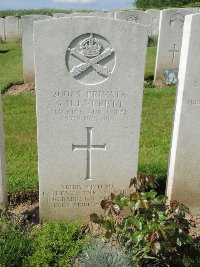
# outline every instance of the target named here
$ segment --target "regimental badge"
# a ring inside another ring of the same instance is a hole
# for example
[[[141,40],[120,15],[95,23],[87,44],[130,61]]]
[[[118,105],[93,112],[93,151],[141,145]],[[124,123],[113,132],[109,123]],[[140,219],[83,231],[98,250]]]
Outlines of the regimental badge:
[[[137,15],[131,15],[127,17],[126,20],[128,21],[132,21],[138,23],[139,23],[139,20]]]
[[[91,81],[93,78],[95,84],[99,80],[104,80],[108,78],[111,74],[113,70],[113,64],[106,64],[110,62],[108,61],[113,61],[114,54],[114,50],[105,38],[102,38],[92,33],[88,34],[87,33],[87,37],[82,39],[80,36],[76,42],[72,42],[70,46],[67,50],[69,54],[67,63],[70,74],[75,78],[81,81],[83,79],[84,81],[85,76],[91,76]],[[79,64],[75,65],[73,64],[79,61]],[[99,79],[96,78],[99,77]],[[92,80],[91,83],[92,85]]]
[[[170,26],[174,28],[174,29],[178,31],[183,29],[183,28],[185,17],[184,15],[180,13],[177,13],[173,15],[170,19]]]

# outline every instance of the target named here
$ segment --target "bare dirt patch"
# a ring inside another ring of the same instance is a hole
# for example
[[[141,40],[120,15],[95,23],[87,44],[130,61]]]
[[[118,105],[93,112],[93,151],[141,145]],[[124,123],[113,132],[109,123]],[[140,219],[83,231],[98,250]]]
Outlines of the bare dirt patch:
[[[39,203],[37,202],[33,203],[29,201],[27,202],[21,203],[13,207],[10,207],[9,211],[14,214],[20,217],[21,217],[22,220],[26,220],[35,225],[38,225],[40,221],[39,218]],[[189,232],[191,236],[195,239],[200,237],[200,216],[196,216],[188,215],[187,214],[186,219],[189,225]],[[86,232],[90,232],[94,237],[103,237],[105,234],[105,229],[103,229],[100,225],[90,222],[85,224],[85,228]]]
[[[188,221],[190,226],[190,230],[189,231],[191,236],[194,238],[200,237],[200,216],[194,216],[190,215],[192,216],[187,216],[186,218]]]
[[[38,225],[40,221],[39,220],[39,204],[38,202],[34,203],[26,202],[24,203],[17,205],[19,206],[12,207],[9,209],[9,213],[10,212],[20,218],[21,218],[22,221],[28,221],[32,224],[34,225]]]
[[[34,93],[35,91],[35,84],[33,83],[26,83],[28,84],[16,85],[12,85],[6,92],[6,94],[11,95],[17,95],[23,93]]]

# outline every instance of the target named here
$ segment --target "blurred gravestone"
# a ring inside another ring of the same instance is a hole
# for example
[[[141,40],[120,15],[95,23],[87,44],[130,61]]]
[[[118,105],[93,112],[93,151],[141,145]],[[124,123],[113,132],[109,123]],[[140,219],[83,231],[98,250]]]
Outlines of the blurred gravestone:
[[[160,13],[162,11],[155,9],[150,9],[146,11],[150,16],[150,21],[149,32],[149,36],[158,36],[159,34],[159,29]]]
[[[0,18],[0,42],[5,40],[5,19],[4,18]]]
[[[182,43],[182,38],[184,21],[186,15],[198,12],[198,9],[192,8],[184,8],[180,9],[168,9],[161,11],[160,26],[160,30],[158,42],[156,62],[155,72],[155,76],[154,80],[156,84],[166,84],[170,78],[166,75],[166,71],[170,74],[170,70],[176,70],[176,73],[178,73],[180,54]],[[178,77],[173,80],[177,82]],[[167,77],[167,80],[164,78]]]
[[[173,131],[171,148],[169,166],[167,190],[167,194],[170,200],[176,200],[187,206],[192,214],[200,215],[200,137],[200,77],[199,73],[200,67],[200,14],[196,14],[194,15],[186,16],[186,19],[183,32],[183,43],[181,51],[179,78],[179,83],[177,97]]]
[[[131,10],[127,11],[120,11],[115,13],[115,18],[118,19],[129,21],[142,24],[149,26],[150,22],[150,15],[143,11],[137,10]]]
[[[33,37],[33,22],[39,20],[49,19],[51,18],[50,16],[42,15],[25,15],[27,16],[23,16],[21,20],[22,26],[23,35],[22,36],[22,43],[23,63],[23,70],[24,82],[27,83],[34,83],[35,79],[34,56]]]
[[[6,41],[10,42],[15,41],[19,41],[21,37],[20,34],[20,30],[19,21],[18,17],[12,16],[8,16],[6,17],[5,18],[5,33]]]
[[[69,17],[72,16],[96,16],[105,17],[109,17],[109,13],[99,12],[87,12],[83,13],[71,13],[67,14],[63,13],[57,13],[53,14],[53,18]]]

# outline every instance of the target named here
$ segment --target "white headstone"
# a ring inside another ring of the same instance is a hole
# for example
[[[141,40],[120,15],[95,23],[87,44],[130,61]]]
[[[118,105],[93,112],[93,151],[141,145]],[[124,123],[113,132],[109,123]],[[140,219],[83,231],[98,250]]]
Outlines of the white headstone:
[[[53,17],[56,18],[66,17],[73,16],[94,16],[105,17],[109,17],[109,13],[101,12],[85,12],[83,13],[68,13],[70,14],[62,13],[57,13],[53,14]]]
[[[0,209],[5,209],[7,205],[7,184],[6,175],[5,158],[5,154],[4,141],[3,124],[2,104],[1,99],[1,93],[0,96]]]
[[[64,13],[54,13],[53,16],[53,18],[58,18],[70,16],[70,14]]]
[[[4,18],[0,18],[0,42],[5,40],[5,19]]]
[[[19,36],[21,40],[22,37],[22,22],[20,17],[19,22]]]
[[[115,10],[110,11],[108,13],[108,17],[113,18],[114,18],[115,14],[117,11]],[[119,11],[119,10],[118,9],[118,11]]]
[[[20,40],[19,24],[19,20],[18,17],[12,16],[9,16],[5,17],[5,31],[6,41],[16,41]]]
[[[24,82],[27,83],[34,83],[35,81],[34,55],[33,38],[33,22],[39,20],[49,19],[51,18],[50,16],[42,15],[27,15],[22,17],[22,26],[23,30],[22,41],[23,64],[23,70]]]
[[[115,18],[118,19],[129,21],[142,24],[147,25],[149,26],[150,22],[150,15],[143,11],[137,10],[131,10],[127,11],[123,11],[117,12],[115,14]]]
[[[150,23],[149,36],[158,36],[159,34],[159,29],[160,13],[161,11],[157,9],[150,9],[146,11],[150,16]]]
[[[154,81],[158,84],[177,84],[177,76],[179,65],[181,47],[182,43],[182,39],[184,20],[186,15],[196,13],[197,9],[193,8],[189,9],[184,8],[182,9],[168,9],[161,11],[160,25],[157,52]]]
[[[199,73],[200,67],[200,17],[199,13],[194,15],[186,16],[183,34],[183,43],[181,51],[178,92],[177,97],[173,132],[172,139],[169,165],[167,191],[167,194],[170,200],[176,200],[184,204],[189,208],[191,213],[200,215],[200,137],[200,77]]]
[[[90,12],[92,13],[88,13],[94,16],[106,17],[110,17],[110,16],[109,12]]]
[[[130,179],[137,174],[138,157],[144,74],[147,39],[147,27],[142,25],[108,18],[92,17],[70,17],[38,22],[34,22],[34,31],[36,74],[37,119],[38,133],[39,173],[40,195],[40,212],[41,218],[50,219],[63,219],[88,218],[92,212],[101,212],[100,201],[111,192],[127,191]]]

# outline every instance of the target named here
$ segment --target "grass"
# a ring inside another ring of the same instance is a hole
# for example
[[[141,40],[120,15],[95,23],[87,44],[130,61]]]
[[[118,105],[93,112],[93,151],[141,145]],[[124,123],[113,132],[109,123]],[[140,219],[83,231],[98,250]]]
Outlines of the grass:
[[[145,79],[152,79],[153,81],[155,67],[156,53],[156,47],[148,47],[147,52],[146,64],[145,73]]]
[[[4,95],[3,98],[4,126],[5,138],[7,171],[9,192],[13,192],[30,191],[34,190],[38,188],[37,169],[37,158],[36,135],[36,126],[35,103],[35,96],[32,94],[25,94],[16,96]]]
[[[22,59],[22,53],[21,44],[19,43],[9,43],[7,44],[0,44],[0,90],[2,90],[8,87],[13,84],[23,83]]]
[[[162,89],[144,89],[143,110],[142,116],[141,135],[140,143],[139,164],[139,171],[147,175],[161,179],[166,178],[167,173],[168,161],[170,146],[170,141],[171,135],[173,114],[175,101],[175,88],[171,87],[166,87]]]
[[[5,216],[0,213],[0,267],[38,267],[42,266],[57,267],[70,267],[74,261],[81,252],[90,238],[82,232],[82,223],[78,222],[69,223],[57,222],[44,223],[41,227],[37,227],[33,229],[31,225],[17,217],[9,215]]]
[[[18,96],[8,95],[3,95],[4,124],[6,151],[7,172],[9,192],[14,193],[24,192],[38,190],[37,159],[36,132],[35,94],[23,94]],[[167,165],[169,152],[173,113],[175,97],[175,88],[166,87],[161,89],[155,89],[145,88],[144,93],[143,108],[141,134],[139,161],[139,171],[148,175],[160,178],[166,177],[167,171]],[[0,53],[0,87],[2,91],[11,84],[22,82],[22,65],[21,44],[18,43],[0,44],[0,51],[9,51],[6,53]],[[146,72],[145,76],[149,78],[153,76],[154,71],[156,48],[149,46],[147,56]]]
[[[0,10],[0,17],[12,16],[16,16],[20,17],[24,15],[37,14],[49,15],[51,16],[55,13],[65,13],[67,14],[77,12],[92,12],[92,10],[75,10],[57,9],[51,9],[45,8],[47,9],[30,9],[12,10]]]

